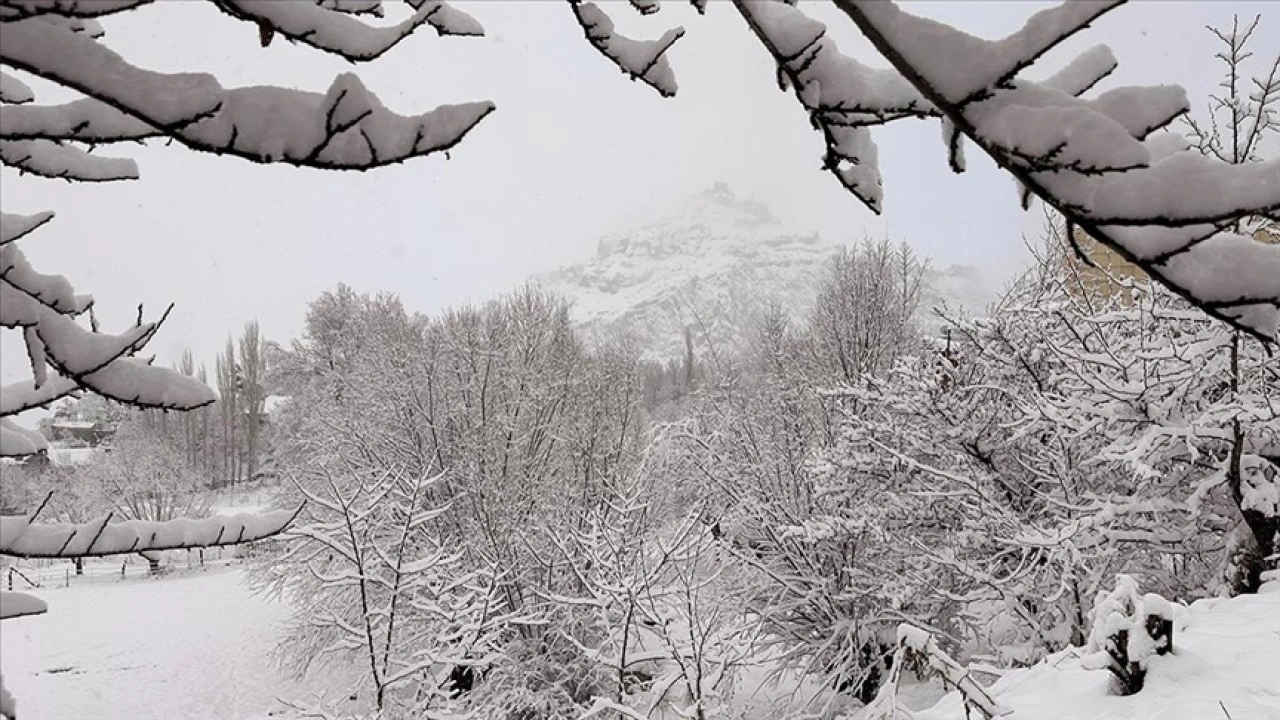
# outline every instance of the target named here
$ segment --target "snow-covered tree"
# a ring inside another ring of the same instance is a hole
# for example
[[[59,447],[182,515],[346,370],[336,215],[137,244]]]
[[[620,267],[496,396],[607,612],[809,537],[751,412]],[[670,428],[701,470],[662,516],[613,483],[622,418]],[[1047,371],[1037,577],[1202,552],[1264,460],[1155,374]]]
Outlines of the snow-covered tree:
[[[434,711],[451,699],[450,671],[457,667],[480,668],[493,661],[499,634],[505,627],[491,571],[465,568],[460,552],[444,545],[447,536],[436,527],[447,506],[431,507],[428,489],[441,476],[409,475],[400,470],[351,472],[319,466],[294,481],[307,502],[304,512],[282,538],[289,544],[286,552],[262,564],[255,572],[274,592],[286,595],[297,612],[282,649],[298,674],[328,661],[347,662],[368,670],[359,687],[337,693],[339,697],[360,696],[366,709],[418,713]]]
[[[544,528],[579,528],[634,468],[640,439],[640,366],[635,348],[621,340],[589,347],[574,334],[564,300],[527,288],[479,306],[458,308],[430,318],[408,313],[396,298],[359,296],[341,287],[318,298],[308,312],[306,335],[278,364],[293,374],[294,392],[278,423],[284,469],[302,478],[316,472],[319,465],[372,475],[397,469],[406,473],[446,473],[423,491],[431,504],[452,508],[421,530],[462,555],[460,566],[469,572],[497,569],[495,611],[502,616],[542,618],[548,593],[564,593],[568,579],[563,573],[549,573],[547,563],[559,550]],[[487,690],[472,698],[497,714],[497,707],[579,707],[570,686],[591,687],[566,659],[582,655],[562,633],[586,632],[585,624],[508,622],[501,655],[483,677]],[[280,571],[299,574],[306,569],[293,565]],[[574,561],[581,566],[591,560],[585,554]],[[586,635],[573,635],[580,643],[591,644]]]
[[[547,527],[542,530],[551,541],[546,567],[565,580],[539,591],[545,612],[577,652],[572,665],[586,668],[579,681],[584,688],[580,711],[627,708],[643,717],[718,718],[728,708],[738,671],[752,656],[757,625],[741,615],[725,590],[721,574],[729,564],[697,506],[672,519],[663,513],[663,494],[652,477],[662,475],[660,468],[647,466],[587,513],[579,525],[567,528]]]
[[[878,489],[882,508],[910,507],[909,517],[929,517],[943,534],[918,536],[911,523],[889,516],[873,524],[907,546],[889,550],[917,564],[908,574],[931,579],[918,587],[934,622],[946,625],[966,653],[994,656],[1001,664],[1030,662],[1068,645],[1085,642],[1091,598],[1109,574],[1122,569],[1169,597],[1203,595],[1213,584],[1226,544],[1233,545],[1228,583],[1235,592],[1255,588],[1275,538],[1275,464],[1272,460],[1279,381],[1262,344],[1216,323],[1151,281],[1109,275],[1105,284],[1086,282],[1061,227],[1037,266],[1017,282],[988,319],[953,320],[954,345],[932,357],[909,358],[887,376],[870,378],[832,394],[843,416],[836,442],[820,456],[839,472],[825,493],[853,492],[863,499]],[[833,518],[813,517],[829,528],[863,517],[845,508]],[[1226,541],[1237,522],[1247,542]]]
[[[1225,491],[1251,537],[1253,560],[1244,563],[1229,584],[1235,591],[1257,589],[1264,558],[1276,553],[1280,516],[1276,505],[1280,431],[1280,379],[1273,359],[1260,343],[1210,322],[1156,285],[1130,281],[1125,293],[1089,308],[1086,297],[1058,310],[1052,319],[1037,311],[1039,346],[1053,358],[1063,376],[1056,397],[1046,394],[1040,414],[1069,426],[1085,427],[1107,439],[1095,460],[1125,469],[1117,486],[1104,489],[1113,496],[1097,509],[1109,526],[1125,528],[1128,539],[1180,550],[1199,550],[1195,537],[1203,523],[1219,524],[1231,517],[1211,502]]]
[[[876,374],[890,367],[898,356],[911,351],[914,338],[913,317],[919,304],[926,263],[917,258],[904,242],[895,248],[888,240],[872,241],[868,239],[850,248],[841,250],[829,262],[818,284],[817,295],[810,319],[810,333],[819,362],[834,367],[832,375],[848,383],[865,374]]]
[[[242,401],[245,440],[244,455],[244,479],[250,481],[256,478],[266,394],[263,384],[263,376],[265,372],[265,358],[263,354],[263,345],[258,325],[256,321],[246,324],[239,341],[240,371],[238,393]]]
[[[209,499],[204,493],[208,486],[207,479],[200,475],[164,436],[137,423],[126,423],[116,432],[109,447],[101,449],[96,461],[79,469],[72,481],[87,486],[97,499],[96,508],[108,511],[121,520],[164,522],[186,517],[200,517],[210,513]],[[147,551],[143,556],[148,560],[152,574],[160,571],[161,554]]]
[[[687,418],[665,429],[659,439],[671,457],[662,468],[686,499],[708,498],[708,516],[738,564],[734,593],[744,613],[761,620],[761,644],[792,669],[820,678],[849,695],[870,701],[878,687],[897,624],[905,619],[923,622],[935,615],[922,574],[925,563],[908,550],[908,537],[925,544],[941,539],[936,516],[919,512],[924,503],[887,478],[850,468],[835,443],[842,437],[838,409],[820,391],[881,374],[920,344],[912,324],[921,262],[884,242],[868,244],[835,260],[819,283],[820,302],[808,324],[794,328],[779,312],[762,315],[749,354],[723,367],[698,391]]]

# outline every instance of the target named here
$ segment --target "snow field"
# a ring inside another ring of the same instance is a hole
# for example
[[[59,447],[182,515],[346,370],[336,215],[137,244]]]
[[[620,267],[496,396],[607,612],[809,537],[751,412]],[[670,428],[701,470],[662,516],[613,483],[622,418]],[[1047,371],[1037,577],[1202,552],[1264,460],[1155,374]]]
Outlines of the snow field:
[[[288,716],[288,709],[278,698],[297,699],[324,688],[326,677],[315,677],[301,683],[273,665],[271,657],[281,622],[288,616],[286,605],[256,594],[243,584],[239,568],[215,568],[161,578],[60,588],[39,588],[27,592],[49,602],[48,614],[8,620],[0,628],[0,670],[24,720],[179,720],[185,718],[241,720]]]

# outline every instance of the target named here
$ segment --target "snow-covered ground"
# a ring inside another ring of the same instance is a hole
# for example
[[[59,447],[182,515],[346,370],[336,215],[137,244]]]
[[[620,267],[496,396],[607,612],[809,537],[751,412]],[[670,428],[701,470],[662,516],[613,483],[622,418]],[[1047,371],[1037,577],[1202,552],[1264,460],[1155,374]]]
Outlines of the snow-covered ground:
[[[177,574],[158,579],[140,579],[29,590],[49,603],[48,614],[5,621],[0,633],[0,669],[24,720],[131,720],[200,718],[238,720],[278,717],[288,709],[277,698],[300,699],[322,687],[322,678],[301,683],[275,667],[269,658],[288,608],[254,593],[242,584],[243,572],[236,567],[212,567],[203,572]]]
[[[1105,670],[1087,670],[1081,667],[1081,649],[1075,648],[1059,653],[1028,669],[1010,672],[990,687],[991,694],[1002,705],[1014,711],[1003,720],[1280,720],[1280,581],[1272,581],[1259,594],[1228,599],[1203,599],[1175,612],[1174,653],[1152,659],[1144,690],[1134,695],[1122,698],[1108,693],[1109,675]],[[915,720],[964,720],[967,716],[957,693],[952,693],[931,709],[917,714]]]
[[[280,698],[304,701],[341,684],[324,675],[301,682],[272,665],[271,654],[288,608],[245,587],[239,567],[214,565],[203,571],[182,571],[160,579],[146,578],[30,590],[50,604],[48,614],[5,621],[0,634],[0,668],[24,719],[90,720],[127,718],[131,720],[201,718],[243,720],[296,717]],[[999,703],[1015,711],[1003,720],[1280,720],[1280,583],[1271,583],[1259,595],[1200,601],[1177,612],[1174,655],[1153,660],[1144,691],[1132,697],[1109,695],[1107,672],[1082,669],[1079,649],[1064,651],[1029,669],[1011,672],[989,688]],[[795,690],[766,683],[763,669],[745,671],[732,703],[737,717],[764,718]],[[916,712],[916,720],[960,720],[966,716],[957,696],[948,696],[931,709]]]

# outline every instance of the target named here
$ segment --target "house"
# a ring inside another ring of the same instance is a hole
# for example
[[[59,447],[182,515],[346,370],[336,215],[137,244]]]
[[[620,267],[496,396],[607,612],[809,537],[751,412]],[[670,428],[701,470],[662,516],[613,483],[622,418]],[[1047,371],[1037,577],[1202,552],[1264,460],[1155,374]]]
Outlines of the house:
[[[113,436],[116,431],[116,423],[99,420],[73,420],[56,418],[48,424],[49,440],[54,441],[61,441],[74,440],[82,442],[92,447],[96,447]]]

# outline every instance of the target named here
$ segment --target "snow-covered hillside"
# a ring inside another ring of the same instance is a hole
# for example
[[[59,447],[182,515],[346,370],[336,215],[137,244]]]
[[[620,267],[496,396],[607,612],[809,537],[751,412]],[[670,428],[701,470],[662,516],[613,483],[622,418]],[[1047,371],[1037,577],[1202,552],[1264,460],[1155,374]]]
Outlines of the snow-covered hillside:
[[[574,300],[576,320],[587,330],[595,331],[626,327],[635,332],[651,358],[660,359],[680,356],[684,351],[684,332],[689,327],[699,348],[730,346],[741,341],[756,315],[770,302],[780,303],[797,321],[805,316],[812,303],[820,270],[840,246],[815,234],[799,234],[781,225],[764,203],[736,195],[723,182],[690,198],[678,212],[639,228],[607,236],[599,242],[596,256],[588,261],[535,277],[534,282]],[[988,287],[976,267],[956,266],[929,273],[929,303],[945,300],[950,304],[976,312],[990,299]]]
[[[717,345],[736,341],[749,324],[751,317],[771,298],[800,314],[811,303],[813,275],[837,248],[815,235],[792,234],[777,221],[764,204],[736,196],[721,182],[692,198],[676,213],[643,227],[605,237],[599,242],[596,256],[589,261],[537,277],[535,281],[574,300],[576,319],[589,331],[627,326],[637,333],[650,356],[664,358],[683,353],[685,327],[691,328],[696,342],[703,348],[708,337]]]

